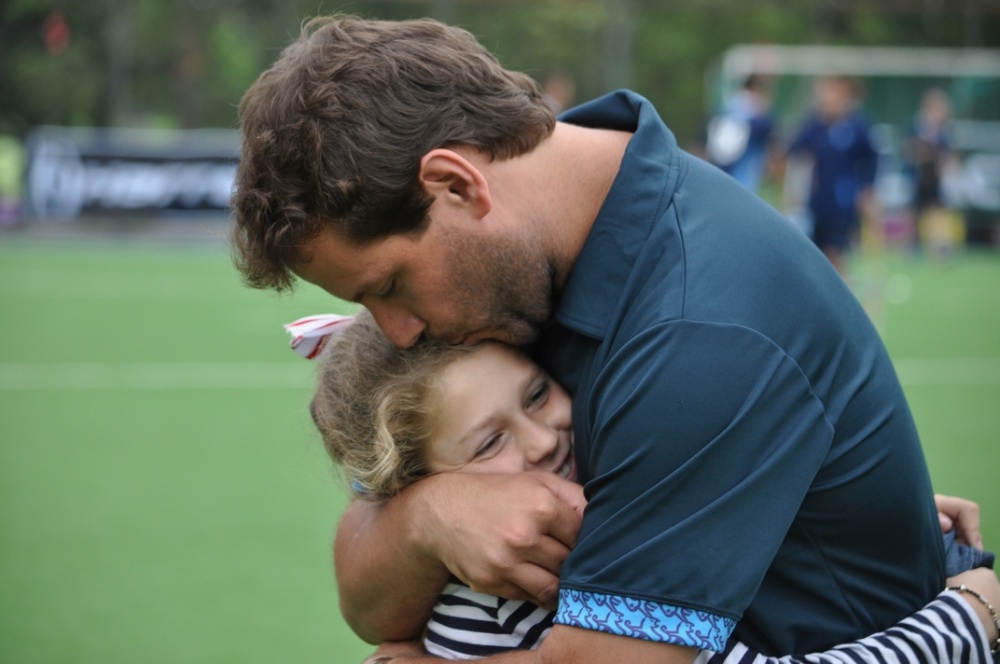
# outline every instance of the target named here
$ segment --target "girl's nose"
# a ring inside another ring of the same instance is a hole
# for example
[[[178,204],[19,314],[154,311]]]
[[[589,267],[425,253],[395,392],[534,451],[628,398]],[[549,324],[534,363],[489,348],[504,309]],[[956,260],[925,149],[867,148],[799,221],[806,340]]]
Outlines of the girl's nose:
[[[525,433],[523,447],[526,465],[532,467],[545,465],[557,451],[559,435],[557,430],[540,422],[532,420]]]

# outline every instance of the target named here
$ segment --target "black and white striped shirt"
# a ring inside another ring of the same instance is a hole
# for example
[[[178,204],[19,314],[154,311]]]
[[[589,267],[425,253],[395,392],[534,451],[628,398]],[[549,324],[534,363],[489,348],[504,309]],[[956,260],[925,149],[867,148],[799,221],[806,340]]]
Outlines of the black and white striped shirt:
[[[476,592],[464,584],[453,582],[447,585],[439,598],[427,627],[424,645],[428,653],[444,659],[457,660],[475,659],[511,650],[536,649],[551,629],[555,614],[529,602],[509,600],[488,594]]]
[[[945,591],[920,611],[886,630],[852,643],[841,645],[824,652],[798,656],[769,657],[755,653],[739,642],[731,640],[724,652],[701,651],[694,664],[935,664],[940,663],[993,664],[984,629],[973,609],[953,591]],[[424,644],[429,654],[448,660],[471,660],[511,650],[537,648],[551,629],[554,614],[528,602],[507,600],[475,591],[462,584],[453,582],[446,587],[439,599],[427,628]]]

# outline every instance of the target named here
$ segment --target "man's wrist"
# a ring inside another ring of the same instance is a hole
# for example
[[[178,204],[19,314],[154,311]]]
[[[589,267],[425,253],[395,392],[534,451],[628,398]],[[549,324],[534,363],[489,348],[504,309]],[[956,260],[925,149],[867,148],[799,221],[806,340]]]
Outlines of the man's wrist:
[[[438,567],[447,576],[448,572],[435,547],[437,543],[435,537],[437,533],[436,507],[441,504],[433,501],[434,486],[439,483],[435,476],[431,476],[410,487],[394,499],[401,503],[396,508],[401,508],[405,514],[407,526],[402,534],[407,541],[406,550],[420,557],[428,567]]]

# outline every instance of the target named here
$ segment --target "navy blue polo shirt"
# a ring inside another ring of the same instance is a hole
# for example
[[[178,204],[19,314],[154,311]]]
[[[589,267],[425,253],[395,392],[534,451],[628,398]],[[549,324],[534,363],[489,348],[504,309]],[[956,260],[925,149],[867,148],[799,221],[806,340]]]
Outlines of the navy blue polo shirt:
[[[557,623],[692,647],[720,650],[731,633],[764,654],[815,652],[888,627],[933,599],[944,583],[942,542],[927,469],[912,418],[884,346],[863,310],[819,251],[778,213],[720,171],[683,152],[648,101],[632,93],[618,92],[568,112],[561,121],[634,132],[619,172],[580,255],[538,349],[539,359],[572,393],[576,454],[589,502],[577,544],[562,568]]]

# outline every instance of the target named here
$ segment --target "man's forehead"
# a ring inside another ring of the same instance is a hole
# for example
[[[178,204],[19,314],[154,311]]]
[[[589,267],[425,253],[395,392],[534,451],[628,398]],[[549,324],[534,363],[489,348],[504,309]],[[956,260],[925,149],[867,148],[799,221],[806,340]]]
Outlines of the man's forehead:
[[[341,299],[356,301],[369,285],[367,281],[376,270],[377,263],[373,258],[370,248],[351,241],[331,231],[324,231],[307,242],[300,252],[300,260],[292,267],[292,271],[303,280],[318,286]]]

